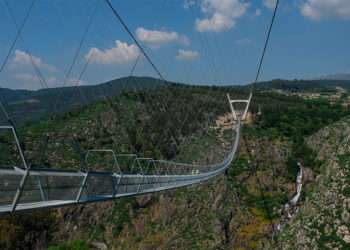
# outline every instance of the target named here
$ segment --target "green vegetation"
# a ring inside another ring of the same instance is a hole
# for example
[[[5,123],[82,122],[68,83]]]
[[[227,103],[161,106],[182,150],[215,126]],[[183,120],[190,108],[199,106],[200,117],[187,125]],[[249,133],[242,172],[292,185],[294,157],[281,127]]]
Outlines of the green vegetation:
[[[50,212],[33,212],[30,216],[19,214],[0,218],[0,249],[34,249],[40,246],[46,246],[47,242],[51,241],[51,236],[53,232],[52,226],[56,223],[56,218],[54,214]]]
[[[4,102],[9,113],[12,118],[16,123],[21,124],[39,120],[52,115],[53,113],[60,114],[76,109],[84,105],[91,104],[104,99],[116,96],[126,91],[131,91],[150,90],[160,86],[166,85],[170,83],[160,81],[153,78],[145,77],[127,77],[125,78],[120,78],[96,85],[68,87],[59,88],[41,89],[36,91],[22,90],[15,90],[0,88],[0,95],[5,98]],[[0,120],[2,123],[6,121],[5,117],[1,113]]]
[[[113,207],[112,218],[114,227],[113,228],[113,236],[115,237],[119,236],[119,235],[123,229],[126,223],[131,223],[131,219],[129,213],[128,205],[131,201],[130,197],[116,202],[114,208]]]
[[[290,138],[294,141],[300,140],[306,136],[310,135],[316,132],[321,128],[336,121],[345,116],[350,114],[350,111],[339,105],[332,105],[326,100],[321,99],[313,100],[309,100],[295,99],[295,103],[288,101],[283,105],[276,107],[276,103],[272,101],[270,104],[264,105],[262,109],[264,114],[258,121],[257,126],[268,131],[273,128],[272,134],[277,132],[279,136],[284,136]]]
[[[84,241],[80,240],[76,240],[72,241],[66,242],[53,246],[51,246],[46,250],[88,250],[90,249],[86,243]]]
[[[57,216],[60,223],[70,222],[69,228],[78,223],[68,216],[73,215],[86,222],[77,226],[76,240],[52,246],[48,249],[87,249],[91,240],[107,241],[118,249],[142,246],[146,249],[153,249],[163,245],[167,249],[225,249],[226,245],[237,249],[244,244],[248,248],[257,248],[261,239],[270,239],[269,233],[272,221],[278,218],[277,208],[286,202],[288,193],[287,184],[294,183],[297,169],[296,162],[300,161],[306,166],[318,171],[319,163],[315,158],[315,153],[304,143],[304,138],[349,114],[349,110],[337,105],[331,105],[325,100],[306,101],[297,97],[267,92],[257,92],[252,107],[254,123],[245,126],[239,155],[225,176],[220,176],[210,184],[155,195],[151,202],[139,205],[134,198],[121,199],[106,205],[95,211],[79,208],[77,213],[68,210],[64,213],[52,212]],[[206,163],[217,162],[225,156],[224,142],[230,142],[231,130],[221,133],[213,128],[217,117],[230,111],[224,94],[230,92],[246,98],[249,89],[241,87],[200,87],[175,84],[164,85],[153,83],[154,87],[141,90],[110,93],[107,99],[99,101],[97,96],[91,105],[76,107],[55,117],[25,125],[19,128],[19,133],[24,143],[26,156],[32,164],[43,164],[49,167],[78,168],[87,149],[102,148],[112,148],[118,153],[137,153],[138,155],[189,162]],[[23,239],[15,233],[13,238],[6,236],[5,231],[22,232],[30,225],[39,236],[43,231],[47,232],[47,242],[58,243],[57,239],[53,242],[51,236],[55,234],[52,230],[57,218],[41,214],[43,223],[36,226],[16,221],[1,224],[0,246],[4,249],[17,247],[15,238]],[[18,161],[18,157],[11,160],[16,153],[9,134],[0,134],[0,154],[1,161]],[[93,169],[112,169],[111,156],[91,155],[89,167]],[[33,241],[24,248],[34,247],[35,240],[29,238]],[[60,238],[66,234],[60,228]],[[37,217],[25,216],[28,221]],[[35,119],[28,114],[28,119]],[[259,109],[263,112],[257,115]]]
[[[275,89],[293,92],[305,92],[303,91],[312,92],[330,92],[328,91],[334,92],[336,87],[341,87],[346,89],[350,89],[350,80],[289,80],[277,79],[271,81],[258,83],[257,86],[260,90],[268,90]]]
[[[292,179],[298,170],[295,162],[300,161],[305,165],[312,168],[313,170],[318,171],[320,163],[315,160],[315,154],[305,143],[304,139],[308,136],[316,132],[320,129],[339,120],[343,117],[350,115],[350,110],[338,104],[332,105],[326,100],[322,99],[310,100],[305,100],[295,97],[286,97],[284,101],[280,99],[279,94],[267,94],[277,98],[270,98],[268,103],[262,102],[261,107],[263,114],[259,117],[254,125],[248,128],[249,135],[258,136],[266,136],[270,138],[281,138],[292,142],[292,152],[288,161],[289,172]]]

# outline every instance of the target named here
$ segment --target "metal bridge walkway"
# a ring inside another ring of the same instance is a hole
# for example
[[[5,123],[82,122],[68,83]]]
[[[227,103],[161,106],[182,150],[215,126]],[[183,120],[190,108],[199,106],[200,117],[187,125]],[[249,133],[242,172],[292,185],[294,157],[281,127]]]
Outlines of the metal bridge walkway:
[[[124,155],[132,158],[137,171],[121,172],[118,163],[118,156],[111,150],[94,150],[88,151],[87,155],[92,151],[112,153],[117,169],[111,172],[95,171],[71,171],[59,169],[31,167],[27,165],[23,154],[20,149],[20,155],[23,162],[24,168],[14,167],[0,167],[0,214],[41,208],[58,207],[69,205],[108,200],[128,196],[132,196],[177,188],[200,183],[208,180],[218,175],[228,168],[236,155],[240,137],[241,123],[241,119],[238,119],[233,126],[233,145],[227,156],[222,162],[211,165],[201,165],[185,164],[147,158],[140,158],[135,155]],[[16,132],[13,127],[8,126],[3,128],[12,130],[16,142],[19,149],[20,147]],[[231,107],[235,117],[238,114]],[[246,112],[243,112],[242,120],[244,118]]]

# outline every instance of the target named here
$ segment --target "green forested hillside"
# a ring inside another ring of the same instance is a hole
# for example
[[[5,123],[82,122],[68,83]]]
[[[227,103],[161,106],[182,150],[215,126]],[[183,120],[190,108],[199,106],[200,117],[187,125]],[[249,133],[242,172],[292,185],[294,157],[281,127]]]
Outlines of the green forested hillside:
[[[116,96],[125,91],[131,91],[151,89],[161,86],[175,83],[161,81],[154,78],[146,77],[126,77],[113,80],[108,82],[95,85],[58,88],[42,89],[36,91],[22,90],[13,90],[0,88],[0,96],[8,109],[10,114],[18,124],[22,124],[26,122],[35,121],[49,116],[55,113],[63,113],[79,107],[88,104],[111,97]],[[314,91],[335,91],[335,87],[341,87],[346,89],[350,89],[350,81],[334,80],[272,80],[272,81],[257,83],[257,89],[262,90],[268,90],[275,89],[293,92]],[[250,84],[245,86],[235,86],[234,89],[252,89]],[[0,116],[0,122],[4,122],[4,117],[2,113]]]
[[[297,92],[304,91],[310,91],[319,92],[332,90],[334,91],[336,87],[341,87],[350,90],[350,80],[288,80],[278,79],[270,81],[257,83],[256,85],[258,89],[264,90],[275,89]]]
[[[304,141],[305,137],[349,114],[348,110],[339,105],[331,105],[323,101],[306,101],[300,98],[273,93],[257,92],[251,108],[254,122],[245,126],[238,157],[227,173],[203,185],[134,198],[124,198],[114,201],[41,211],[35,213],[11,216],[0,219],[0,249],[71,249],[95,249],[99,247],[110,249],[264,249],[270,242],[274,224],[278,223],[280,216],[279,209],[292,194],[296,169],[295,160],[301,161],[309,172],[316,174],[320,171],[320,163],[312,149]],[[200,87],[172,84],[145,91],[132,91],[70,111],[53,118],[32,123],[20,128],[19,133],[25,145],[26,155],[31,163],[70,168],[79,166],[79,155],[68,144],[73,139],[80,144],[82,150],[94,148],[112,148],[119,153],[133,152],[141,155],[187,162],[216,162],[223,158],[230,144],[230,131],[221,132],[213,127],[216,117],[230,111],[225,96],[228,91],[233,96],[248,96],[247,90],[229,87]],[[4,135],[1,139],[1,160],[10,163],[17,160],[11,157],[11,146],[8,137]],[[47,152],[43,155],[42,145],[46,145]],[[98,169],[108,164],[100,163]],[[42,144],[49,138],[48,144]]]
[[[22,90],[13,90],[0,88],[0,96],[4,99],[3,101],[9,113],[18,124],[22,124],[25,122],[35,121],[41,118],[47,117],[55,113],[62,113],[71,110],[80,106],[89,104],[110,97],[116,96],[125,91],[132,91],[152,89],[170,83],[157,80],[157,79],[146,77],[124,77],[96,85],[67,87],[43,89],[40,89],[36,91]],[[2,113],[0,116],[0,122],[4,122],[4,117]]]

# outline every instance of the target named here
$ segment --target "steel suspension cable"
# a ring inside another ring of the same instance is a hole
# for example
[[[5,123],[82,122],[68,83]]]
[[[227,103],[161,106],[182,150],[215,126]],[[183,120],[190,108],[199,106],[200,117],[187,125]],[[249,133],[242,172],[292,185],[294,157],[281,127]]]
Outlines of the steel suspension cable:
[[[136,59],[134,64],[133,65],[131,70],[129,74],[129,77],[132,77],[139,61],[140,59],[141,54],[138,54],[137,58]]]
[[[0,70],[0,75],[4,69],[13,50],[19,38],[22,31],[30,16],[32,10],[36,1],[37,0],[33,0],[31,3],[31,4],[21,25],[16,33],[15,39],[13,41],[10,47],[6,56],[1,65]]]
[[[134,42],[136,44],[140,51],[149,63],[159,77],[160,79],[160,81],[166,82],[166,81],[162,74],[153,62],[144,49],[133,34],[121,16],[118,12],[113,6],[109,0],[105,0],[105,1],[108,6],[112,11],[114,15],[125,30],[129,35]],[[161,103],[161,106],[166,107],[163,109],[167,110],[166,105]],[[164,132],[164,131],[165,130],[161,131]]]
[[[91,15],[89,18],[87,26],[84,31],[79,43],[78,47],[74,55],[72,62],[69,67],[65,75],[63,84],[59,92],[57,94],[55,99],[53,100],[56,113],[56,114],[60,112],[59,111],[56,107],[57,107],[59,103],[58,103],[62,93],[63,93],[63,89],[62,88],[65,87],[70,76],[74,66],[80,54],[83,45],[86,39],[88,32],[89,31],[96,13],[98,8],[98,5],[99,1],[97,0]],[[72,83],[73,88],[77,88],[78,92],[80,95],[82,99],[82,103],[83,103],[87,104],[88,102],[87,98],[83,90],[84,89],[79,88],[78,86],[92,59],[93,55],[92,53],[87,59],[84,64],[81,71],[76,80],[75,83]],[[49,143],[50,137],[46,136],[43,148],[46,148],[48,143]],[[41,158],[43,159],[47,151],[43,151]],[[80,150],[80,145],[76,144],[78,145],[78,149]],[[75,138],[73,137],[72,141],[75,141]]]
[[[0,67],[0,74],[2,73],[4,69],[8,62],[10,56],[18,40],[23,29],[29,18],[36,1],[37,0],[33,0],[31,3],[30,7],[28,9],[24,19],[19,29],[16,33],[15,39],[13,41],[9,49],[7,54]],[[3,102],[5,100],[4,98],[0,98],[0,105],[1,109],[9,123],[13,126],[14,126],[14,124],[9,115]],[[0,94],[2,95],[1,91]]]
[[[207,58],[207,62],[212,66],[210,68],[212,72],[212,77],[214,81],[214,82],[218,82],[219,78],[219,76],[216,61],[215,63],[215,59],[211,52],[212,52],[209,46],[209,41],[208,37],[205,36],[200,33],[199,33],[198,37],[202,48],[204,49],[205,54]],[[196,20],[196,17],[195,12],[192,5],[189,5],[188,8],[189,9],[193,20]],[[211,93],[213,92],[213,88],[210,86],[209,85],[208,95],[212,97]],[[209,135],[207,130],[205,130],[203,131],[207,134],[205,135]],[[217,41],[215,38],[215,42],[217,43]]]
[[[58,93],[57,97],[58,101],[56,99],[55,105],[57,105],[57,101],[58,103],[63,92],[62,88],[66,86],[68,80],[71,75],[73,68],[74,67],[79,56],[84,43],[86,40],[87,35],[89,31],[98,8],[99,0],[96,0],[96,4],[90,17],[89,18],[88,23],[84,31],[80,40],[76,51],[74,55],[71,63],[65,75],[63,83],[61,87],[61,91]],[[85,72],[87,67],[91,60],[92,59],[88,58],[85,63],[78,79],[76,82],[76,86],[79,83],[81,78]],[[87,99],[85,95],[84,97],[82,93],[83,93],[80,89],[78,90],[83,99]]]
[[[135,43],[148,62],[150,63],[152,67],[158,75],[164,82],[165,80],[165,79],[146,52],[140,44],[127,25],[117,11],[113,6],[110,1],[111,0],[105,0],[106,3],[112,11],[115,16],[126,31]]]
[[[215,61],[215,57],[212,55],[211,50],[209,47],[209,41],[208,37],[204,36],[200,32],[198,36],[202,48],[203,48],[207,61],[211,66],[210,68],[214,82],[218,82],[219,78],[219,76],[216,63]],[[190,12],[191,16],[193,20],[196,20],[196,17],[194,9],[192,5],[189,5],[188,8]],[[213,88],[210,86],[208,86],[208,96],[212,96]],[[201,129],[203,130],[206,136],[210,136],[207,129]],[[190,114],[186,115],[190,117]],[[217,40],[214,41],[217,43]]]
[[[79,87],[80,82],[81,83],[83,75],[84,75],[87,69],[87,68],[91,62],[93,58],[94,54],[93,52],[87,59],[77,79],[76,80],[75,84],[72,86],[75,86],[78,90],[80,94],[83,99],[83,103],[84,101],[87,106],[88,103],[88,99],[82,88]]]
[[[217,68],[210,54],[208,41],[205,39],[204,35],[203,35],[199,32],[197,36],[201,45],[202,49],[203,49],[208,63],[211,64],[211,67],[209,67],[211,71],[213,80],[214,82],[218,80],[217,72],[216,70]],[[196,18],[195,12],[192,5],[189,5],[189,9],[191,14],[192,19],[195,21],[197,17]]]
[[[253,93],[256,87],[256,84],[259,79],[262,67],[267,49],[270,39],[271,33],[275,20],[279,5],[279,0],[276,0],[276,2],[273,14],[269,27],[264,45],[258,68],[255,79],[253,85],[253,89],[252,91]]]
[[[176,140],[176,131],[168,128],[169,127],[167,127],[163,129],[159,135],[159,138],[164,138],[164,133],[167,133],[167,131],[171,131],[169,132],[169,136],[176,146],[178,149],[178,144]],[[158,108],[160,112],[158,114],[164,115],[174,113],[170,111],[172,107],[168,105],[165,101],[164,102],[160,101],[160,106],[158,106]],[[163,95],[167,97],[164,100],[168,100],[174,97],[175,96],[173,91],[168,87],[170,86],[165,87],[165,88],[161,86],[161,93],[165,93]],[[165,0],[160,3],[160,11],[162,12],[166,6],[167,1]],[[169,61],[167,60],[163,60],[166,58],[162,58],[159,60],[164,61],[160,64],[163,65],[163,69],[164,67],[165,69],[167,64],[169,67]],[[161,140],[157,140],[156,144],[152,144],[155,145],[155,149],[160,150],[159,146],[162,141]],[[156,16],[153,16],[152,21],[153,25],[155,25],[157,20],[158,20]],[[159,80],[160,85],[162,83],[166,84],[168,83],[164,80],[160,79]],[[152,100],[148,100],[152,107],[152,101],[154,100],[150,99]],[[151,113],[152,111],[154,108],[151,108]],[[183,101],[182,103],[180,99],[181,104],[183,104]],[[170,95],[172,97],[168,98]],[[144,96],[147,98],[147,95]]]
[[[104,92],[103,86],[99,84],[98,86],[97,84],[98,89],[100,89],[101,94],[103,98],[106,102],[106,103],[109,107],[109,109],[113,111],[113,105],[112,96],[108,95]],[[130,71],[129,76],[127,79],[125,84],[127,85],[130,81],[137,65],[140,59],[141,54],[139,54],[136,59],[132,66],[131,70]],[[132,148],[133,148],[133,146],[129,137],[128,135],[127,137],[128,141]],[[90,61],[93,54],[86,60],[89,61]],[[134,150],[135,152],[135,147]],[[87,67],[87,64],[86,65]]]
[[[44,77],[40,69],[33,59],[33,55],[30,53],[28,49],[24,49],[24,50],[29,56],[30,62],[39,81],[39,82],[43,89],[47,89],[49,88],[47,82]],[[19,27],[15,16],[7,0],[4,0],[4,3],[14,24],[18,33],[19,30]],[[57,106],[54,102],[54,100],[49,100],[51,101],[55,112],[57,112]],[[19,37],[20,41],[24,44],[25,43],[22,34],[20,34]]]
[[[97,0],[96,3],[96,4],[90,17],[88,21],[87,27],[85,29],[82,36],[77,49],[74,55],[73,59],[67,72],[65,76],[64,82],[62,87],[64,87],[67,83],[67,81],[71,74],[74,67],[79,56],[83,45],[86,39],[88,33],[92,24],[94,18],[98,8],[98,5],[99,1]]]
[[[147,60],[151,65],[155,71],[164,82],[165,80],[164,78],[158,69],[152,61],[141,45],[140,45],[138,41],[130,30],[127,25],[119,14],[113,6],[109,0],[104,0],[112,11],[115,16],[121,24],[123,27],[133,40]],[[167,110],[167,108],[164,109]],[[173,132],[172,130],[171,133]]]
[[[274,24],[277,12],[279,5],[279,0],[276,0],[275,8],[274,9],[273,14],[267,33],[266,38],[260,59],[255,79],[252,86],[251,95],[255,92],[256,88],[256,85],[259,79],[266,52],[267,50],[271,34],[272,29]],[[266,198],[263,191],[262,192],[262,187],[259,177],[258,179],[257,171],[261,162],[258,158],[257,160],[253,161],[253,168],[251,170],[257,179],[258,185],[259,185],[260,197],[262,198],[263,202],[263,206],[267,213],[271,228],[273,231],[273,221],[270,213],[269,212],[266,202]],[[252,151],[244,134],[242,136],[245,144],[247,153],[248,153],[248,157],[252,159],[253,160],[253,156]]]
[[[28,49],[24,49],[25,51],[29,56],[31,65],[32,65],[35,73],[38,78],[40,83],[43,88],[48,88],[47,82],[46,81],[41,71],[38,66],[35,62],[33,58],[33,56],[29,51]],[[4,0],[5,5],[14,24],[18,33],[19,30],[19,27],[15,16],[7,0]],[[20,35],[19,38],[24,45],[24,40],[22,35]]]
[[[219,76],[218,72],[217,65],[214,55],[212,55],[212,50],[209,45],[209,37],[205,36],[200,33],[199,33],[198,37],[202,48],[203,48],[207,61],[211,67],[209,67],[211,71],[214,82],[218,82],[219,80]],[[192,5],[189,5],[188,8],[190,12],[191,16],[193,20],[196,20],[196,17],[194,9]],[[211,137],[207,126],[206,128],[203,126],[201,130],[202,134],[203,132],[205,136],[207,136]],[[207,92],[208,96],[212,96],[212,94],[214,91],[212,87],[208,85],[208,89]],[[183,127],[186,121],[191,115],[190,113],[187,113],[187,117],[183,120],[182,128]],[[209,124],[208,119],[207,121],[207,125]],[[215,38],[215,43],[217,43],[217,41]],[[206,115],[206,118],[210,117]]]

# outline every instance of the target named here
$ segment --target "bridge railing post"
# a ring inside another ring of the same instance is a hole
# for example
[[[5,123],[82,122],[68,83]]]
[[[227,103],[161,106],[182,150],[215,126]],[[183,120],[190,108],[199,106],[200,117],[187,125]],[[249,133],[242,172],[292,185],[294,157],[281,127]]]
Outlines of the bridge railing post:
[[[139,192],[141,186],[141,182],[142,182],[144,178],[144,174],[143,169],[141,165],[140,161],[138,157],[135,158],[136,166],[137,164],[140,170],[140,174],[138,171],[137,175],[141,175],[141,177],[142,175],[141,180],[136,190],[136,193],[140,193]]]
[[[110,149],[90,149],[92,150],[88,150],[85,155],[85,161],[87,169],[89,169],[88,164],[88,159],[92,152],[101,153],[110,153],[112,156],[113,162],[112,167],[112,171],[113,173],[115,169],[119,171],[116,173],[120,173],[122,172],[117,159],[117,155],[115,154],[114,150]]]
[[[145,175],[146,175],[148,170],[149,170],[150,165],[153,160],[152,158],[147,158],[141,157],[139,158],[139,157],[137,158],[140,165],[142,176],[142,178],[140,182],[138,187],[137,192],[138,194],[140,191],[141,185],[145,184],[143,183],[145,179]],[[141,161],[145,161],[147,162],[146,167],[146,169],[143,168],[141,162]]]
[[[89,175],[89,170],[87,170],[85,174],[84,172],[84,177],[82,181],[81,185],[78,191],[76,198],[76,203],[79,203],[84,189],[86,185]]]
[[[42,200],[45,201],[49,198],[45,195],[45,194],[44,190],[42,186],[41,176],[37,176],[38,186]]]
[[[117,155],[115,154],[114,150],[110,149],[91,149],[86,152],[85,156],[85,160],[86,172],[83,182],[78,194],[77,198],[77,202],[79,202],[81,195],[82,192],[86,185],[86,182],[88,178],[90,169],[88,163],[89,156],[93,153],[108,153],[112,155],[113,162],[112,167],[112,172],[113,174],[111,175],[112,191],[111,196],[115,196],[117,192],[118,188],[118,187],[115,186],[120,184],[120,180],[122,177],[122,172],[117,159]],[[116,175],[113,173],[117,173],[120,175],[119,178],[118,182],[115,182]]]
[[[18,151],[24,168],[24,170],[20,169],[16,169],[19,171],[23,171],[23,175],[20,182],[15,194],[14,198],[12,202],[12,206],[11,211],[13,212],[15,211],[23,191],[27,178],[29,175],[30,171],[30,167],[27,163],[25,156],[18,137],[16,129],[12,126],[0,126],[1,131],[2,130],[10,130],[13,136]]]

